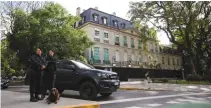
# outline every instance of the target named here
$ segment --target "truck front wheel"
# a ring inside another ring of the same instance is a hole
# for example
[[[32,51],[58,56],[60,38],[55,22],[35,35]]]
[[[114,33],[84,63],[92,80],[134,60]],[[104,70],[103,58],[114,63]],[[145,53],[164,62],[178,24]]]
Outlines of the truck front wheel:
[[[92,100],[96,98],[97,94],[98,94],[97,89],[93,83],[89,82],[85,82],[81,84],[79,91],[81,97],[86,100]]]

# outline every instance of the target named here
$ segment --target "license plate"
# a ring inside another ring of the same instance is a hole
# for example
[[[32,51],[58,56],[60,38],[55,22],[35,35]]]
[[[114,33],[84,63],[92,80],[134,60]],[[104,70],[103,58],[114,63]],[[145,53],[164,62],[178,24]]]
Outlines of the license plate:
[[[115,82],[114,85],[119,85],[119,82]]]

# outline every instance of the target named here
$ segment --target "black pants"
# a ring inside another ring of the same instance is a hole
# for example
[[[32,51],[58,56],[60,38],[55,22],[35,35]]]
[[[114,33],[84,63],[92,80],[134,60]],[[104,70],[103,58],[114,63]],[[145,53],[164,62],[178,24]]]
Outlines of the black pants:
[[[41,88],[42,79],[41,74],[42,76],[41,71],[33,70],[31,70],[29,74],[29,78],[30,82],[29,81],[30,85],[30,92],[31,96],[33,96],[36,95],[34,96],[41,94],[41,92],[42,86]]]
[[[43,95],[46,94],[47,89],[48,90],[52,90],[50,89],[54,88],[54,85],[56,77],[55,72],[53,72],[45,71],[43,77],[43,93],[42,91]]]

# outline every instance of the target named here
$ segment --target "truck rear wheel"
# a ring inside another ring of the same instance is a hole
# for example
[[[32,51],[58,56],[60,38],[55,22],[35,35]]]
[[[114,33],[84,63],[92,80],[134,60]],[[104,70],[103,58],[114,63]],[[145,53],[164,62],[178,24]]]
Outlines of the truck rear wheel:
[[[97,94],[98,94],[97,89],[93,83],[89,82],[85,82],[81,84],[79,92],[81,97],[86,100],[92,100],[96,98]]]

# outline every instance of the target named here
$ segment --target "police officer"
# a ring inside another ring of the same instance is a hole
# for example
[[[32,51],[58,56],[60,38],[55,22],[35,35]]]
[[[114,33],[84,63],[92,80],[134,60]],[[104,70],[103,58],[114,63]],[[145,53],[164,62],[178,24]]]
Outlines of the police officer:
[[[44,87],[43,91],[42,98],[45,98],[45,95],[47,90],[52,90],[50,89],[54,88],[54,84],[56,76],[55,72],[56,70],[56,60],[54,56],[54,52],[53,50],[49,50],[48,56],[46,57],[47,65],[47,66],[45,70],[43,79],[44,83]]]
[[[46,65],[44,58],[41,54],[42,54],[42,52],[40,48],[39,47],[36,51],[36,54],[31,56],[31,69],[29,73],[30,85],[30,102],[37,102],[38,100],[42,100],[39,96],[39,94],[41,94],[42,73],[43,70],[45,69]]]

